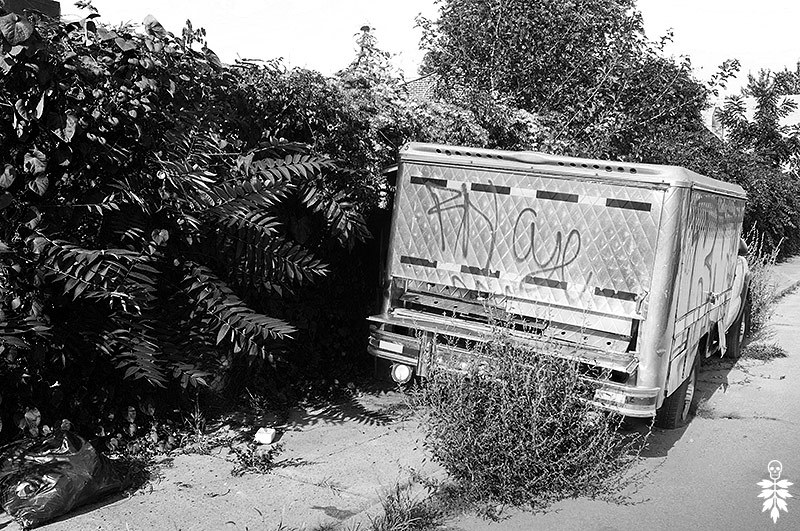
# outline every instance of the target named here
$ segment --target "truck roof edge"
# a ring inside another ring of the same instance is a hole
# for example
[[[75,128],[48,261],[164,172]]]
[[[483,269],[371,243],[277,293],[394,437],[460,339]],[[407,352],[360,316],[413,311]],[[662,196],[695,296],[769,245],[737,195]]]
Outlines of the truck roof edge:
[[[478,165],[499,170],[532,171],[543,171],[550,174],[578,175],[616,181],[639,182],[649,184],[665,184],[670,186],[698,188],[739,198],[745,198],[746,194],[741,186],[702,175],[681,166],[647,164],[561,156],[531,151],[506,151],[490,149],[410,142],[400,149],[400,160],[423,160],[427,162],[435,162],[446,156],[449,164]]]

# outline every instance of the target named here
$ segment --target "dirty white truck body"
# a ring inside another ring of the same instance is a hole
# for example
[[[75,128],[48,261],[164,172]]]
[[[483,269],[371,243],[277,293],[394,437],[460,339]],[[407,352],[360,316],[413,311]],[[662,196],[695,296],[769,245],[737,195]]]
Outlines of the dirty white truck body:
[[[548,350],[604,370],[593,400],[602,406],[636,418],[651,416],[688,377],[697,356],[708,355],[712,340],[723,351],[726,314],[744,298],[732,288],[745,201],[742,187],[711,179],[682,168],[559,157],[529,152],[512,152],[412,143],[401,150],[386,272],[382,313],[371,317],[370,354],[406,365],[423,377],[431,360],[469,356],[458,341],[484,341],[493,333],[486,316],[496,307],[528,324],[511,334],[520,342],[535,348],[546,342]]]

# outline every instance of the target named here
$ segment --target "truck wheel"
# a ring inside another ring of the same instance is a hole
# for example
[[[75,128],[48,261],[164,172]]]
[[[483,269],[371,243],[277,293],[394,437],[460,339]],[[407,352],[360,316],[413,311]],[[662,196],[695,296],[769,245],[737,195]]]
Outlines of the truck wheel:
[[[697,375],[699,371],[699,366],[700,356],[697,354],[688,378],[669,396],[665,399],[662,405],[658,410],[656,414],[655,424],[660,428],[669,429],[673,429],[678,428],[687,424],[695,408],[697,399],[696,392]]]
[[[748,288],[747,292],[743,314],[744,324],[743,337],[750,337],[752,330],[752,297]]]
[[[740,358],[742,343],[744,336],[744,316],[742,313],[734,322],[726,333],[726,338],[727,350],[725,353],[725,357],[736,359]]]
[[[745,302],[742,311],[726,333],[726,337],[727,351],[724,356],[734,359],[740,358],[745,337],[749,334],[749,329],[751,317],[751,300],[749,295],[745,298]]]

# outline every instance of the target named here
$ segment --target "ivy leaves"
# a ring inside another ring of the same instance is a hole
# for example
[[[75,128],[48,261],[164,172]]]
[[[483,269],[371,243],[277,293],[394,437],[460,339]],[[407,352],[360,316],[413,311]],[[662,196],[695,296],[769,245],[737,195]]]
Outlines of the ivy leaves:
[[[24,171],[33,178],[27,182],[27,187],[41,197],[45,194],[49,186],[49,178],[44,173],[47,166],[47,160],[45,154],[35,148],[24,155]]]
[[[143,22],[145,30],[149,35],[160,39],[165,39],[168,35],[165,29],[156,18],[151,15],[147,15]]]

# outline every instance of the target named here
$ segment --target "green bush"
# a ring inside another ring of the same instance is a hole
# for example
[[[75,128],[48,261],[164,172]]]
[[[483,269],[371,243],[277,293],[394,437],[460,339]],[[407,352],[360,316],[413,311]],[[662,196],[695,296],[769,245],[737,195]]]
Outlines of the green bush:
[[[425,447],[473,499],[521,505],[528,504],[539,508],[564,497],[612,495],[626,480],[624,474],[635,461],[646,436],[619,433],[621,417],[595,408],[585,399],[592,397],[593,386],[581,377],[579,364],[516,346],[501,336],[472,350],[475,360],[467,371],[451,371],[441,367],[434,367],[415,393],[415,402],[424,413]]]
[[[0,393],[0,438],[16,436],[24,411],[40,411],[43,426],[68,416],[81,431],[113,432],[122,409],[149,401],[159,404],[159,412],[182,405],[183,390],[241,383],[236,375],[269,371],[282,361],[287,340],[303,333],[276,310],[286,296],[328,273],[325,257],[350,248],[368,236],[359,205],[349,198],[353,171],[299,143],[262,137],[268,129],[255,111],[250,94],[238,87],[235,70],[226,69],[205,45],[203,31],[188,27],[176,38],[149,16],[142,32],[103,26],[94,14],[77,23],[26,19],[2,13],[0,29],[0,100],[14,103],[0,106]]]

